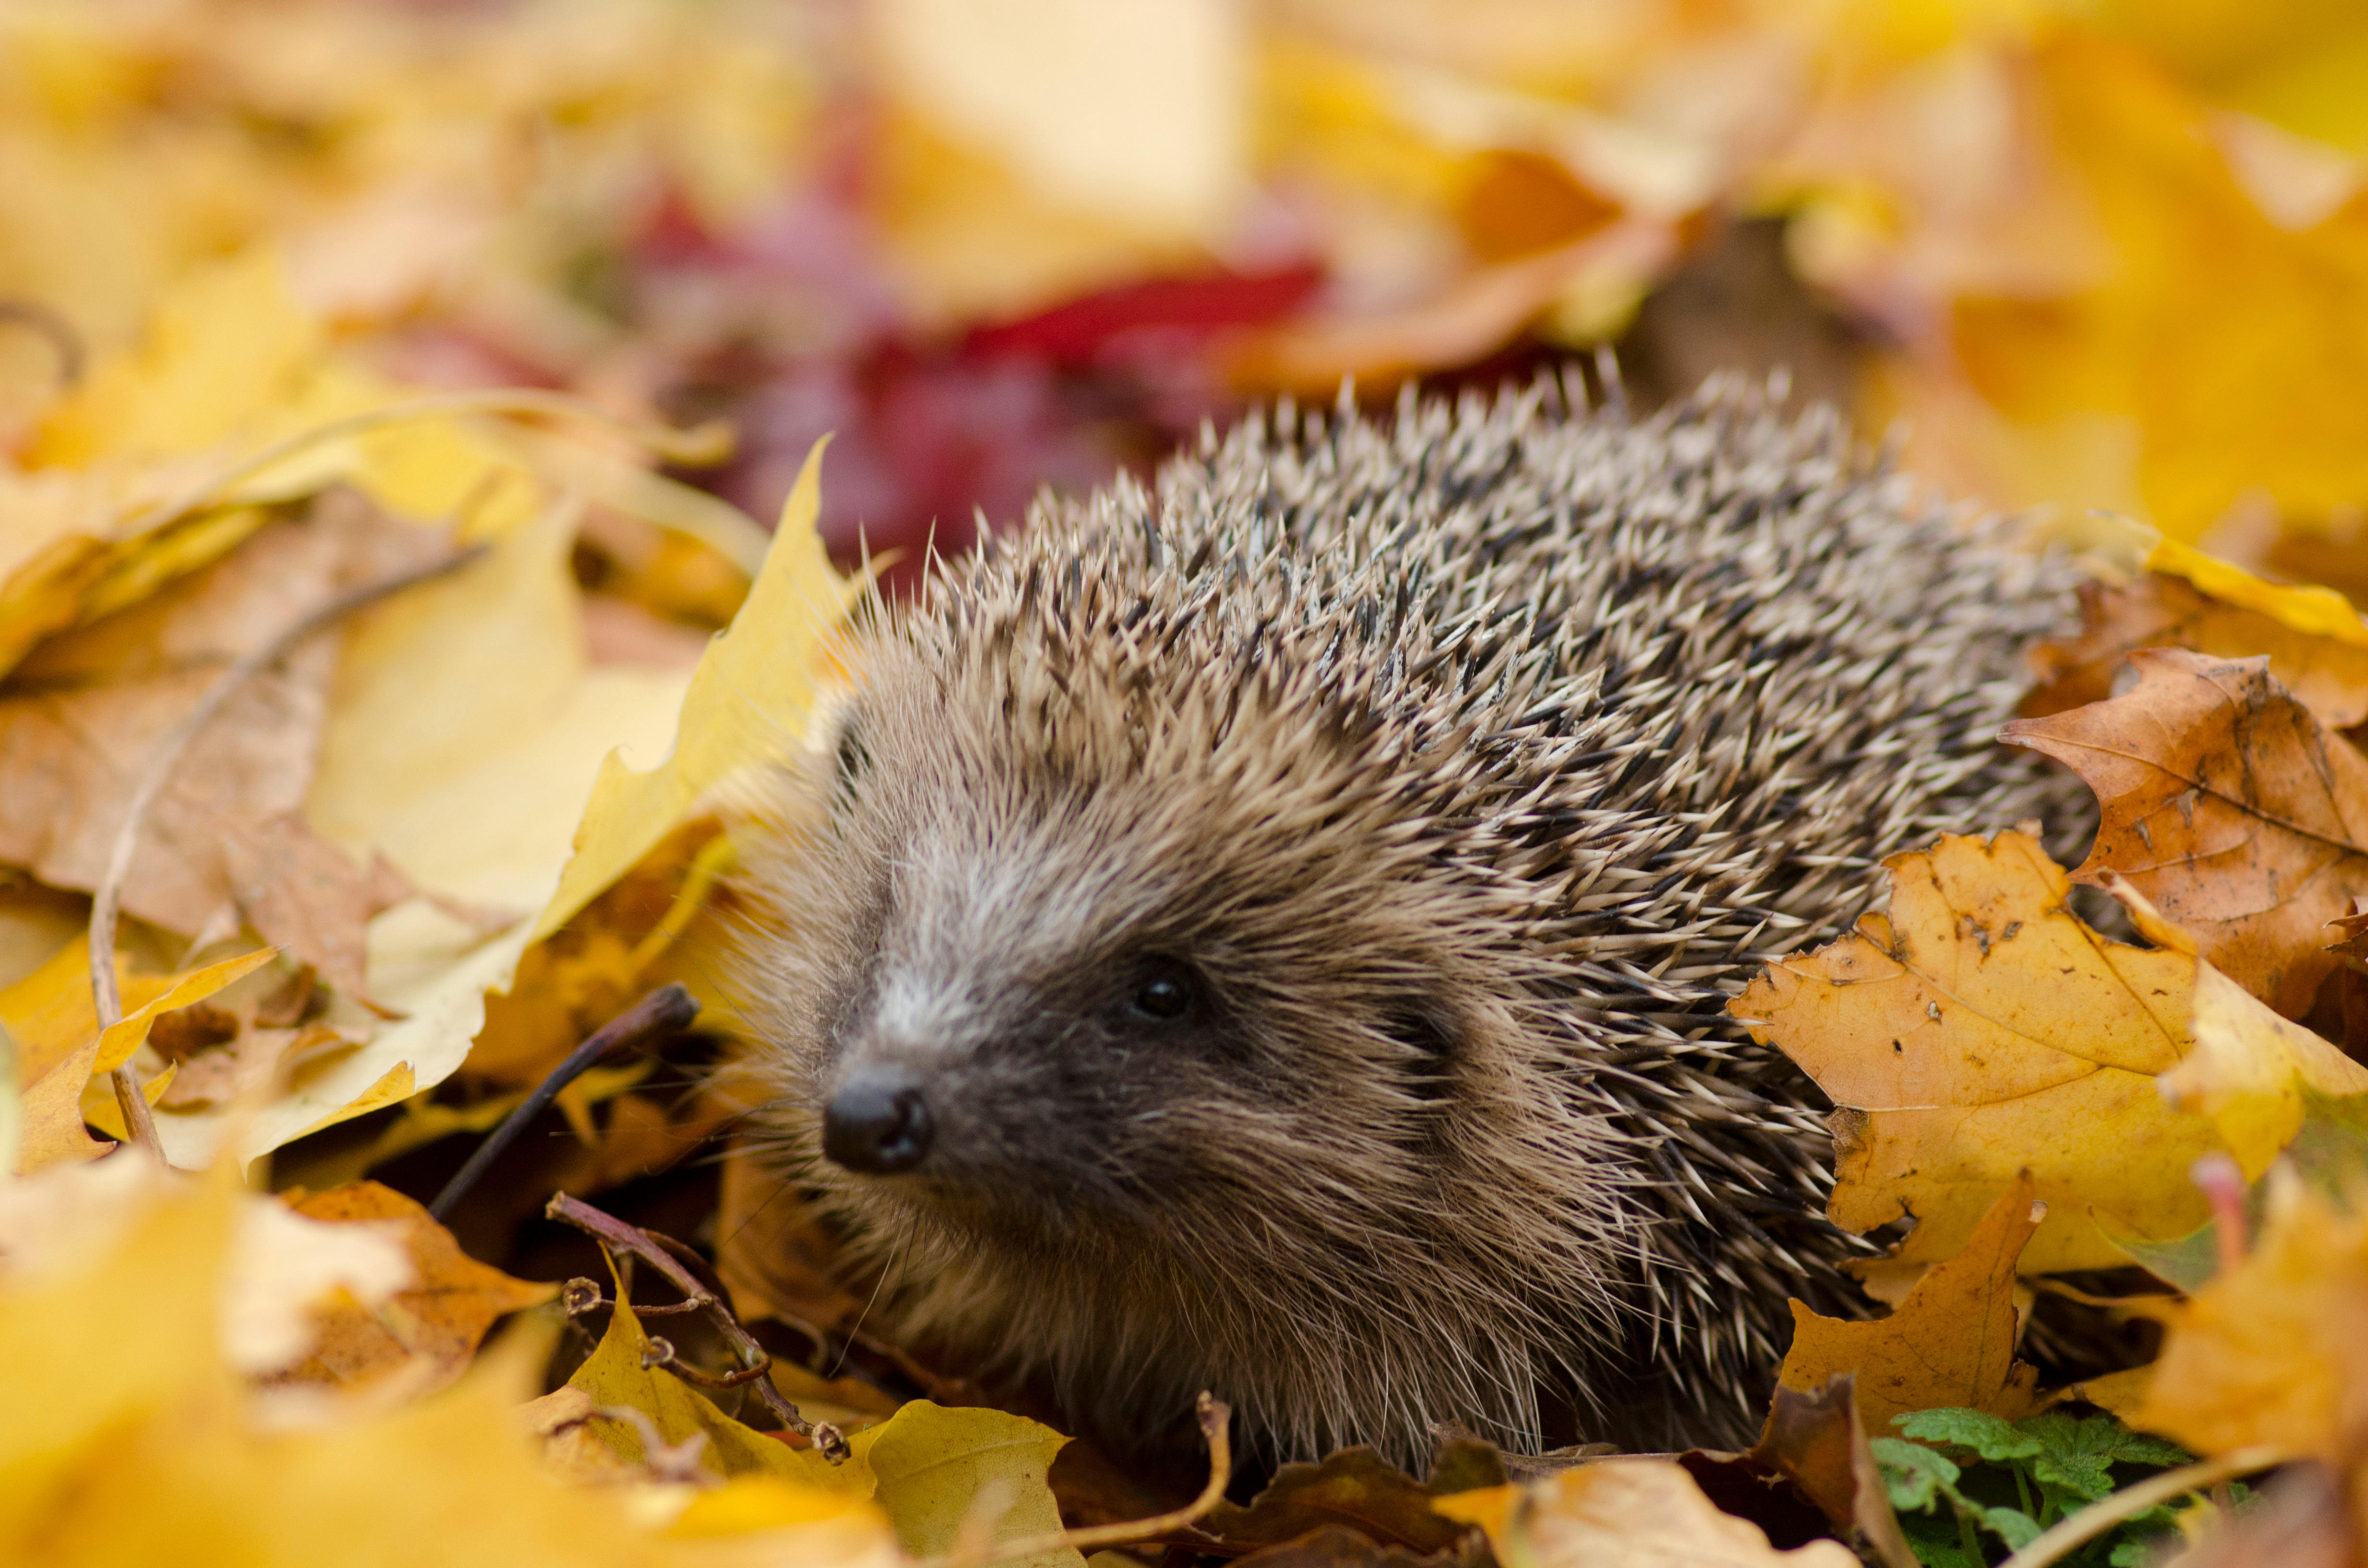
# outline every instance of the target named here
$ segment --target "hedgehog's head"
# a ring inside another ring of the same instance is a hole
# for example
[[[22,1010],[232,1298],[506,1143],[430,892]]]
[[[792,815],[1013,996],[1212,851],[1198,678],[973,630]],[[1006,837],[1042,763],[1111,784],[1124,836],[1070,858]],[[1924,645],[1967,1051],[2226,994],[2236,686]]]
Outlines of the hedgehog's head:
[[[1022,1296],[1030,1334],[1064,1312],[1097,1322],[1101,1367],[1055,1367],[1072,1381],[1120,1376],[1130,1334],[1165,1367],[1179,1334],[1206,1341],[1201,1376],[1220,1392],[1288,1376],[1291,1358],[1356,1358],[1380,1322],[1464,1340],[1484,1322],[1518,1350],[1605,1301],[1622,1205],[1606,1130],[1572,1108],[1550,1076],[1572,1065],[1505,892],[1467,854],[1477,767],[1464,728],[1372,699],[1380,670],[1316,625],[1257,640],[1192,622],[1173,582],[1095,604],[1039,603],[1026,578],[995,608],[911,617],[862,641],[858,679],[809,762],[809,819],[762,868],[749,1006],[780,1142],[901,1278],[925,1326],[973,1347],[997,1292]],[[1304,1408],[1251,1415],[1308,1438],[1379,1397],[1493,1418],[1516,1371],[1442,1353],[1437,1371],[1467,1390],[1342,1388],[1342,1368],[1308,1369]]]

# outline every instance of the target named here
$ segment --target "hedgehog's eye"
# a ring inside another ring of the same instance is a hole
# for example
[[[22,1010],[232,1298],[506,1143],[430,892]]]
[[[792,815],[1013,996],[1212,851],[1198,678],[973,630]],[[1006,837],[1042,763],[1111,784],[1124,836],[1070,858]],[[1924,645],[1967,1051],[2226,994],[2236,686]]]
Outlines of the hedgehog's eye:
[[[1191,972],[1183,965],[1172,960],[1157,959],[1145,963],[1135,976],[1126,1008],[1138,1020],[1154,1023],[1170,1023],[1188,1016],[1198,1004],[1198,988]]]
[[[868,769],[871,758],[861,738],[857,715],[850,713],[842,726],[835,750],[835,776],[837,791],[841,797],[852,798],[858,781]]]

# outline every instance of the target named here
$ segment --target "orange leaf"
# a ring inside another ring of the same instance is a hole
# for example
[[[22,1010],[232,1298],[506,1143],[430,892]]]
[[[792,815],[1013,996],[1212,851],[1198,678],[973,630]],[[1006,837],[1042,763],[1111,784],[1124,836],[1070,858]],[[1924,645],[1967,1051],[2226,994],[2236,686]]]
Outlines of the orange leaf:
[[[2042,685],[2024,701],[2025,716],[2044,717],[2110,699],[2114,675],[2125,656],[2144,648],[2180,647],[2223,659],[2266,655],[2271,674],[2325,725],[2342,730],[2368,719],[2368,645],[2294,627],[2269,611],[2218,598],[2184,578],[2155,571],[2130,585],[2084,584],[2081,595],[2085,626],[2077,637],[2046,643],[2033,652]]]
[[[311,1219],[341,1222],[389,1221],[395,1225],[414,1267],[414,1282],[378,1312],[366,1311],[347,1296],[321,1312],[320,1335],[312,1356],[278,1381],[353,1387],[370,1383],[405,1367],[423,1367],[421,1392],[450,1383],[467,1369],[486,1332],[497,1318],[551,1300],[556,1287],[517,1279],[466,1256],[450,1233],[413,1199],[374,1182],[360,1182],[313,1196],[290,1195],[294,1210]]]
[[[2294,1453],[2336,1459],[2368,1439],[2368,1213],[2345,1213],[2288,1172],[2272,1176],[2268,1218],[2257,1245],[2242,1264],[2206,1283],[2174,1320],[2135,1424],[2169,1436],[2200,1452],[2211,1455],[2266,1443]]]
[[[2074,876],[2094,884],[2109,870],[2123,876],[2165,916],[2193,934],[2204,958],[2289,1017],[2303,1016],[2337,960],[2325,950],[2324,927],[2368,888],[2368,760],[2327,730],[2271,675],[2267,657],[2227,661],[2178,650],[2147,650],[2129,655],[2141,684],[2124,696],[2045,719],[2014,721],[2000,736],[2064,761],[2091,785],[2104,813],[2093,849]]]
[[[1888,1318],[1859,1324],[1822,1317],[1796,1300],[1792,1303],[1796,1333],[1779,1376],[1782,1386],[1815,1392],[1839,1373],[1855,1373],[1858,1405],[1869,1431],[1888,1434],[1892,1416],[1931,1408],[1970,1407],[2015,1420],[2033,1411],[2037,1372],[2014,1358],[2017,1326],[2013,1290],[2018,1257],[2045,1212],[2027,1175],[2018,1178],[1983,1217],[1964,1250],[1930,1269]]]

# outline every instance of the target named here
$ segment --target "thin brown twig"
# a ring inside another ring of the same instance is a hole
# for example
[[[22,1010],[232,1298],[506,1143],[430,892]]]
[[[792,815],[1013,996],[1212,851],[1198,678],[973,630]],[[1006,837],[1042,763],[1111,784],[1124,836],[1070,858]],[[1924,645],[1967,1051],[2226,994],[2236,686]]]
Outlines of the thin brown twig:
[[[694,1278],[658,1239],[648,1233],[563,1192],[554,1195],[544,1210],[546,1217],[586,1232],[611,1254],[639,1260],[656,1269],[683,1297],[684,1304],[697,1307],[732,1348],[741,1369],[736,1375],[752,1383],[759,1398],[791,1431],[808,1437],[827,1460],[836,1464],[850,1453],[844,1437],[832,1423],[809,1423],[770,1380],[771,1357],[737,1320],[728,1306]],[[665,1346],[663,1363],[678,1373],[688,1369],[666,1341],[653,1339],[653,1346]],[[569,1302],[572,1311],[578,1297],[571,1291]]]
[[[447,574],[481,557],[485,547],[480,546],[388,577],[340,596],[309,612],[222,673],[192,707],[152,748],[131,798],[95,894],[89,923],[89,959],[94,1002],[101,1032],[121,1020],[122,1009],[114,964],[115,937],[123,890],[142,825],[188,745],[248,679],[288,654],[297,644],[347,615],[409,587]],[[132,1142],[161,1162],[162,1152],[147,1100],[128,1063],[112,1070],[112,1088]]]
[[[1230,1408],[1204,1391],[1196,1401],[1196,1414],[1209,1453],[1210,1476],[1201,1494],[1186,1506],[1152,1517],[1073,1530],[1054,1531],[997,1543],[990,1555],[970,1568],[983,1568],[1065,1549],[1086,1551],[1155,1539],[1193,1525],[1219,1506],[1231,1479]],[[953,1558],[927,1560],[916,1568],[946,1568]]]
[[[671,1342],[658,1335],[648,1335],[649,1349],[644,1356],[644,1369],[663,1365],[688,1381],[705,1387],[722,1390],[740,1388],[769,1374],[770,1365],[744,1368],[735,1372],[721,1374],[710,1373],[680,1358]]]
[[[656,1036],[675,1033],[688,1028],[699,1014],[699,1004],[681,984],[671,983],[650,992],[603,1026],[571,1052],[483,1142],[429,1205],[429,1215],[440,1222],[447,1221],[457,1205],[506,1148],[575,1079],[596,1063]]]

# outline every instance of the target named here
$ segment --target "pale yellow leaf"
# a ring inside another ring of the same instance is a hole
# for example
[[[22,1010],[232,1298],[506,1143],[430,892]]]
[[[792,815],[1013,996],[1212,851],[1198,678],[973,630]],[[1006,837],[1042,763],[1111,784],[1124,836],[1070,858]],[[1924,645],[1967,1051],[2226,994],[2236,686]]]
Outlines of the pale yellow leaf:
[[[889,1420],[855,1435],[850,1445],[876,1477],[876,1493],[907,1552],[917,1557],[939,1556],[953,1550],[963,1522],[982,1492],[992,1484],[1006,1488],[1011,1501],[986,1534],[990,1542],[1050,1533],[1062,1528],[1058,1505],[1046,1481],[1050,1465],[1067,1437],[1026,1417],[984,1407],[947,1408],[920,1400],[907,1404]],[[1018,1561],[1027,1568],[1082,1568],[1082,1556],[1073,1548],[1062,1547]]]
[[[1531,1568],[1665,1568],[1680,1562],[1693,1568],[1855,1568],[1859,1559],[1839,1541],[1819,1540],[1792,1551],[1777,1551],[1759,1526],[1719,1510],[1683,1467],[1668,1460],[1622,1458],[1571,1467],[1543,1480],[1455,1494],[1434,1500],[1436,1512],[1482,1528],[1499,1562]]]
[[[799,743],[817,683],[823,643],[860,589],[831,568],[817,532],[821,443],[809,455],[784,509],[770,549],[741,610],[700,662],[682,702],[673,749],[657,767],[638,772],[617,755],[605,760],[575,837],[575,853],[534,928],[537,938],[553,932],[675,829],[703,797],[729,777],[783,756]]]

